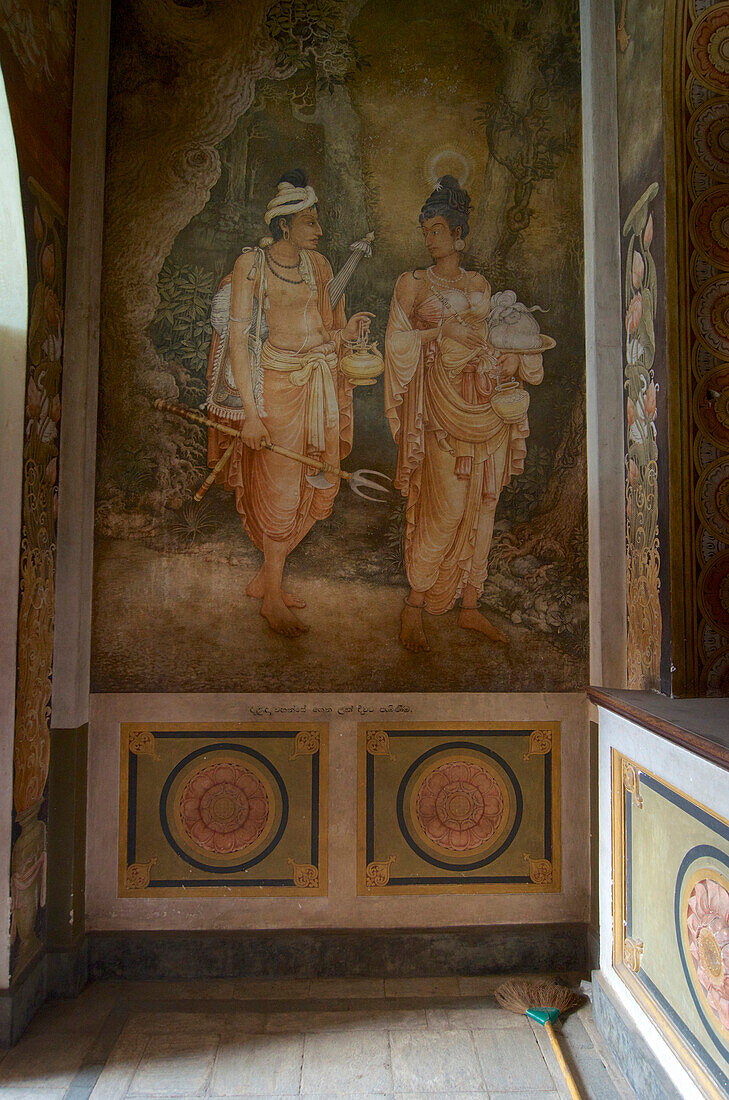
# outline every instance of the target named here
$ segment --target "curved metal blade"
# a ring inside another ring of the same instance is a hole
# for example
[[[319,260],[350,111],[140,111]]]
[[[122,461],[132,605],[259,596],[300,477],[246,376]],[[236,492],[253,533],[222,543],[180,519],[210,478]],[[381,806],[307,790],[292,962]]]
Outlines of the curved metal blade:
[[[333,483],[328,480],[322,470],[314,474],[306,474],[306,480],[308,484],[317,489],[327,490],[333,488]]]
[[[351,476],[349,483],[352,490],[358,495],[364,499],[377,502],[383,502],[390,493],[390,489],[384,484],[374,479],[382,479],[382,482],[392,482],[391,478],[379,471],[366,469],[354,472]],[[367,488],[374,490],[375,495],[371,495],[361,490]]]

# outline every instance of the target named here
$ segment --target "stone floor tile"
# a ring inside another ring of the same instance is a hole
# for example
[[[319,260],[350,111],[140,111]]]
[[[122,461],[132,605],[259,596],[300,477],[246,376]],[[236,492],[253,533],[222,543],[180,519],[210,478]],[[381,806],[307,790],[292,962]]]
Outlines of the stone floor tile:
[[[478,1006],[470,1005],[427,1008],[428,1027],[436,1030],[505,1028],[530,1030],[527,1018],[502,1009],[493,998],[484,998]]]
[[[310,997],[310,979],[236,979],[221,983],[230,990],[227,995],[240,999],[263,1000],[282,999],[301,999]]]
[[[390,1036],[393,1075],[397,1092],[439,1094],[449,1096],[454,1092],[484,1092],[484,1084],[470,1031],[451,1031],[446,1033],[426,1032],[392,1032]]]
[[[79,1068],[95,1036],[75,1033],[48,1033],[21,1038],[16,1046],[7,1052],[0,1063],[0,1088],[67,1088]]]
[[[518,1092],[491,1092],[489,1095],[489,1100],[560,1100],[559,1094],[554,1091],[545,1092],[543,1091],[528,1091],[526,1092],[520,1091]]]
[[[621,1094],[600,1056],[591,1044],[586,1047],[579,1046],[573,1047],[565,1036],[558,1034],[560,1044],[567,1062],[575,1077],[578,1087],[582,1087],[592,1100],[621,1100]],[[545,1060],[561,1096],[570,1097],[548,1036],[537,1023],[533,1024],[535,1034]]]
[[[395,1100],[437,1100],[442,1096],[444,1100],[477,1100],[486,1100],[486,1093],[482,1092],[454,1092],[450,1091],[444,1094],[431,1092],[399,1092],[395,1093]]]
[[[535,1036],[528,1031],[505,1028],[503,1029],[474,1030],[473,1035],[488,1091],[554,1091],[554,1082]]]
[[[425,1029],[427,1025],[426,1011],[422,1009],[418,1010],[401,1010],[354,1008],[350,1010],[307,1012],[284,1012],[272,1014],[267,1018],[266,1029],[267,1033],[283,1033],[300,1032],[309,1033],[361,1031],[363,1030],[384,1031],[405,1029],[410,1030]]]
[[[350,1098],[368,1096],[391,1096],[394,1090],[390,1059],[390,1050],[387,1032],[381,1031],[362,1031],[353,1033],[331,1033],[311,1034],[306,1036],[301,1081],[301,1095],[319,1098],[327,1094]]]
[[[495,990],[504,980],[503,976],[491,975],[483,976],[462,976],[457,979],[460,994],[467,996],[492,996]]]
[[[44,1088],[4,1087],[0,1087],[0,1100],[64,1100],[66,1093],[66,1089],[62,1088],[58,1089]]]
[[[48,1002],[36,1013],[24,1035],[30,1037],[35,1035],[71,1032],[87,1033],[100,1031],[114,1004],[110,999],[98,1000],[71,999]]]
[[[146,1049],[149,1037],[141,1033],[126,1028],[114,1046],[90,1094],[89,1100],[118,1100],[125,1096],[138,1065]]]
[[[459,985],[459,979],[454,977],[443,977],[439,978],[391,978],[385,979],[385,994],[389,997],[412,997],[419,996],[423,997],[440,996],[458,996],[460,992]]]
[[[362,998],[385,997],[385,979],[354,978],[350,979],[329,978],[312,980],[309,984],[309,995],[311,999],[324,998]]]
[[[572,1049],[593,1049],[593,1044],[584,1025],[580,1012],[576,1012],[563,1017],[560,1021],[560,1031],[568,1045]]]
[[[573,1052],[572,1063],[576,1070],[575,1076],[578,1082],[582,1083],[583,1091],[587,1093],[591,1100],[621,1100],[619,1091],[599,1056],[594,1051],[578,1050]]]
[[[231,1036],[224,1039],[220,1045],[214,1067],[209,1096],[214,1097],[248,1096],[263,1094],[273,1096],[297,1095],[299,1090],[304,1039],[300,1034],[258,1035]]]
[[[208,1084],[219,1043],[218,1035],[181,1033],[173,1031],[150,1038],[132,1079],[128,1095],[133,1098],[141,1095],[174,1096],[189,1095],[202,1097]]]

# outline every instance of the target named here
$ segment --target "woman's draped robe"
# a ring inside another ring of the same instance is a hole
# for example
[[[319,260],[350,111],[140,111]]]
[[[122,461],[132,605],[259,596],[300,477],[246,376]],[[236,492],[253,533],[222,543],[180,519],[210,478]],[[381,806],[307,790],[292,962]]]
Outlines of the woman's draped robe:
[[[448,337],[422,344],[419,329],[431,327],[417,317],[417,308],[409,318],[398,301],[397,288],[391,304],[385,350],[385,411],[399,452],[395,485],[406,497],[405,565],[411,589],[425,593],[425,610],[438,615],[451,609],[468,584],[481,593],[486,577],[495,513],[501,489],[523,470],[529,429],[526,414],[520,422],[508,425],[495,413],[490,401],[492,383],[488,376],[478,371],[479,353]],[[543,379],[542,356],[538,354],[521,357],[517,378],[536,385]],[[478,329],[486,337],[485,323]]]
[[[346,324],[343,300],[332,309],[328,288],[332,272],[323,256],[315,252],[306,253],[316,279],[318,308],[325,330],[336,333],[332,343],[300,354],[276,349],[266,342],[262,355],[262,406],[272,443],[322,460],[337,468],[351,450],[353,435],[353,389],[338,369],[340,341],[339,332]],[[307,469],[303,465],[265,449],[255,451],[239,440],[227,465],[215,479],[235,495],[237,509],[251,541],[262,550],[264,536],[286,544],[288,553],[299,543],[315,521],[329,516],[340,485],[337,478],[330,489],[315,489],[306,479]],[[208,442],[208,466],[213,467],[229,445],[231,437],[210,428]],[[210,356],[211,371],[215,350],[212,346]]]

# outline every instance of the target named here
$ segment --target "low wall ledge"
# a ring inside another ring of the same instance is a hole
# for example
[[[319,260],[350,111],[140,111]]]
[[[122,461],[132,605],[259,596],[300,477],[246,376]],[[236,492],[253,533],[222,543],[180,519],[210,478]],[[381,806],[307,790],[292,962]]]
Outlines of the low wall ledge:
[[[712,762],[729,770],[729,699],[685,698],[674,698],[651,692],[590,687],[587,692],[588,698],[594,705],[612,712]]]

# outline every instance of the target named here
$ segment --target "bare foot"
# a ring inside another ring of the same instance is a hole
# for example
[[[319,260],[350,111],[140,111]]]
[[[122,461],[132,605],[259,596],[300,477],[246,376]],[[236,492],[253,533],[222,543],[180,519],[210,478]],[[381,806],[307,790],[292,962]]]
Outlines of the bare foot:
[[[462,608],[459,616],[458,625],[463,628],[473,630],[481,633],[493,641],[509,644],[509,640],[507,636],[490,622],[481,612],[474,608]]]
[[[406,604],[401,614],[401,620],[400,641],[405,648],[413,652],[424,651],[429,651],[429,647],[422,623],[422,609]]]
[[[249,597],[256,598],[264,598],[264,584],[261,571],[246,587],[246,593]],[[306,602],[300,597],[286,591],[282,590],[281,595],[284,603],[286,607],[302,608],[306,607]]]
[[[260,612],[275,633],[288,637],[296,637],[309,631],[309,627],[300,620],[286,605],[283,599],[264,599]]]

